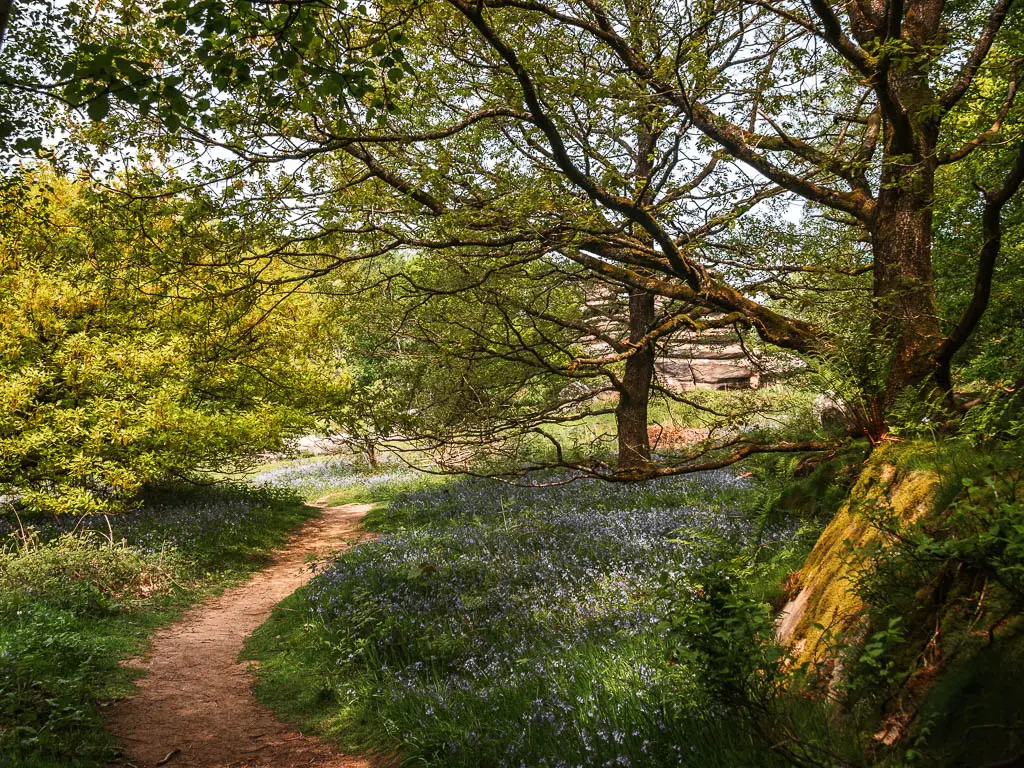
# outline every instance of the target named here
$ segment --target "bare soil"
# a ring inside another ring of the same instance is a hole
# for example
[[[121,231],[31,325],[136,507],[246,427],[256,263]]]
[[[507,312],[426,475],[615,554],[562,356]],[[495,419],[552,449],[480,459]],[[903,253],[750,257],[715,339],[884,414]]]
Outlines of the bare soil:
[[[708,439],[710,431],[706,428],[681,427],[674,425],[653,425],[648,427],[648,436],[653,450],[670,450],[690,447]]]
[[[360,529],[360,520],[373,505],[352,504],[323,508],[322,516],[307,523],[269,565],[246,582],[190,610],[180,622],[154,634],[148,657],[128,662],[144,672],[137,695],[114,703],[108,711],[108,727],[124,748],[124,757],[117,765],[144,768],[166,765],[170,768],[294,768],[312,766],[320,768],[372,768],[380,763],[368,756],[345,756],[323,743],[290,729],[254,700],[246,665],[237,662],[245,640],[269,615],[274,606],[313,576],[309,560],[324,557],[368,535]]]

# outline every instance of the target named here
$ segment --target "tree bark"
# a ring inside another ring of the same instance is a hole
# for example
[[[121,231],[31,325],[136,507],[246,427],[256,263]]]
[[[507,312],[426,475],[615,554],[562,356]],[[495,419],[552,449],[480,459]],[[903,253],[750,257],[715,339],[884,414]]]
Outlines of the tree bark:
[[[935,376],[935,356],[943,339],[936,299],[932,263],[932,225],[940,118],[935,95],[929,84],[925,52],[937,37],[942,5],[941,0],[920,0],[905,15],[897,13],[888,23],[888,33],[902,40],[905,47],[918,55],[879,64],[877,93],[882,113],[886,116],[880,184],[871,228],[874,270],[872,330],[884,377],[875,390],[870,429],[878,438],[884,434],[890,410],[904,392]]]
[[[627,359],[624,374],[618,386],[619,401],[616,410],[616,421],[618,440],[618,469],[632,469],[650,466],[651,455],[648,428],[648,407],[655,360],[655,344],[651,340]],[[639,189],[644,189],[640,196],[641,203],[648,204],[652,201],[649,185],[657,139],[650,122],[652,115],[646,115],[638,124],[635,163],[632,176]],[[655,295],[648,291],[630,287],[628,308],[629,340],[632,345],[638,345],[655,326]],[[653,248],[654,242],[653,235],[634,225],[634,235]],[[639,20],[631,14],[631,37],[636,38],[639,33]]]
[[[0,52],[4,51],[3,50],[11,14],[13,10],[14,4],[13,0],[0,0]]]
[[[875,430],[884,431],[885,415],[907,387],[919,385],[934,372],[933,357],[942,338],[935,296],[932,263],[932,216],[931,199],[934,186],[934,169],[922,169],[910,178],[900,179],[896,184],[909,184],[909,189],[883,189],[879,196],[878,217],[875,223],[872,240],[874,263],[874,313],[873,332],[877,353],[883,362],[888,358],[884,379],[876,391],[877,402],[873,416]]]
[[[654,372],[655,352],[653,343],[649,343],[627,359],[625,371],[618,388],[619,400],[616,410],[616,422],[618,438],[618,469],[631,469],[650,465],[651,454],[648,427],[648,410],[650,390]],[[636,343],[643,339],[653,325],[655,317],[655,296],[647,291],[632,289],[629,296],[629,324],[630,342]]]

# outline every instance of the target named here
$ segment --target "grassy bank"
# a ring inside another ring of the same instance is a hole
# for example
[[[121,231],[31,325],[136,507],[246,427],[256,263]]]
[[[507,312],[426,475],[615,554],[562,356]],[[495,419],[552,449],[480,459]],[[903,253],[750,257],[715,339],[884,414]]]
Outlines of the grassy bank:
[[[315,512],[294,495],[270,488],[222,486],[210,488],[181,487],[150,493],[140,510],[109,518],[18,520],[13,516],[1,518],[0,583],[0,766],[102,766],[114,756],[113,746],[101,723],[102,701],[131,692],[131,673],[117,662],[143,650],[148,633],[178,616],[186,606],[240,579],[266,562],[271,551],[286,540],[287,534]]]
[[[748,550],[756,534],[767,549],[793,537],[793,530],[759,531],[741,510],[752,492],[748,484],[725,472],[625,487],[586,481],[548,488],[515,488],[495,482],[464,480],[394,496],[391,505],[366,521],[383,534],[377,541],[361,544],[329,565],[312,583],[287,600],[249,642],[247,655],[260,661],[257,695],[279,714],[351,747],[395,751],[411,763],[445,766],[666,765],[723,766],[774,764],[772,755],[759,754],[751,735],[733,731],[704,706],[700,682],[674,654],[666,623],[670,607],[709,558]]]

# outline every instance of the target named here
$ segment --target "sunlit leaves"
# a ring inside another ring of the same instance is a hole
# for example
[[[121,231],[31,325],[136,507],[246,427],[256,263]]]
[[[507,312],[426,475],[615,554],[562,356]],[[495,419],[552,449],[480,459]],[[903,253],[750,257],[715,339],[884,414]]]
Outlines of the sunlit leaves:
[[[253,112],[269,130],[282,130],[281,111],[311,115],[351,105],[373,123],[395,109],[387,93],[411,70],[401,49],[408,41],[400,25],[389,19],[390,8],[318,1],[253,3],[242,0],[170,0],[146,11],[127,3],[93,5],[40,0],[16,4],[0,66],[0,152],[33,153],[42,145],[34,139],[53,132],[38,120],[61,104],[94,123],[105,120],[120,103],[139,116],[155,115],[172,135],[185,126],[213,131],[238,124],[229,116]]]
[[[6,228],[0,237],[0,492],[32,506],[61,512],[117,509],[147,483],[215,467],[279,445],[283,436],[310,418],[306,409],[313,400],[319,408],[336,400],[346,386],[331,349],[319,343],[324,326],[313,306],[267,291],[243,291],[201,264],[215,261],[219,221],[172,200],[150,204],[140,218],[120,199],[97,194],[88,188],[37,174],[3,196]],[[198,264],[187,268],[181,261],[182,251]]]

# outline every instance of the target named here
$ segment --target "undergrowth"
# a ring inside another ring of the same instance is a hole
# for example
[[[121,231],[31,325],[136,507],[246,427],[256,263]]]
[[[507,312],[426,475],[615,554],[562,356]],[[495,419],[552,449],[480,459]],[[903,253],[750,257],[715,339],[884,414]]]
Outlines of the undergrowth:
[[[873,521],[886,538],[862,554],[868,558],[853,586],[866,602],[865,643],[858,643],[846,652],[849,674],[842,687],[844,706],[895,746],[886,757],[924,766],[991,766],[1024,764],[1024,694],[1019,683],[1024,679],[1024,446],[1017,442],[972,446],[960,441],[950,441],[903,451],[902,465],[933,470],[942,478],[931,510],[912,522],[878,511]]]
[[[857,614],[837,629],[815,624],[825,638],[811,661],[799,661],[799,649],[780,649],[774,645],[775,619],[761,591],[767,569],[723,552],[718,565],[691,576],[689,598],[674,604],[669,621],[683,657],[701,673],[708,701],[729,709],[735,720],[795,765],[810,767],[975,768],[1024,764],[1024,699],[1020,685],[1024,668],[1024,463],[1020,444],[969,445],[960,440],[932,440],[890,445],[867,466],[874,486],[889,490],[876,496],[870,483],[849,498],[853,509],[877,534],[856,545],[842,540],[829,556],[850,564],[843,578],[847,592],[861,602]],[[935,479],[927,494],[901,493],[900,488],[925,488],[924,477]],[[915,500],[905,508],[895,500]]]
[[[358,465],[341,456],[324,456],[319,458],[282,462],[270,467],[250,478],[250,482],[257,487],[275,488],[300,494],[305,499],[323,504],[370,503],[388,503],[397,495],[447,483],[450,476],[428,474],[414,470],[404,465],[381,465],[374,469]]]
[[[102,703],[132,691],[131,673],[117,662],[142,650],[149,633],[198,599],[233,582],[266,562],[272,549],[284,542],[287,533],[313,513],[294,494],[229,485],[206,488],[183,486],[151,491],[137,511],[111,517],[39,519],[11,514],[0,519],[0,755],[2,766],[102,766],[117,754],[102,724]]]
[[[941,479],[924,515],[907,522],[864,510],[881,534],[848,584],[865,608],[853,632],[835,637],[827,665],[804,664],[775,641],[777,611],[796,594],[800,570],[818,535],[849,495],[867,452],[860,444],[826,460],[774,457],[749,463],[750,481],[719,473],[619,488],[590,482],[532,490],[467,479],[391,496],[391,505],[371,512],[366,523],[384,534],[333,561],[308,587],[293,595],[251,639],[246,653],[260,662],[257,694],[279,714],[354,749],[382,750],[412,765],[602,766],[633,765],[864,767],[896,768],[1010,765],[1024,760],[1024,703],[1019,684],[1024,668],[1024,526],[1020,446],[973,446],[956,439],[892,445],[883,456],[907,476],[928,469]]]
[[[696,541],[714,541],[718,551],[750,552],[752,544],[764,561],[793,539],[794,529],[754,525],[742,506],[751,493],[750,484],[722,472],[624,487],[590,481],[546,488],[515,488],[496,482],[464,480],[395,497],[388,509],[371,513],[366,523],[384,533],[377,541],[360,544],[330,564],[313,582],[285,601],[248,643],[247,656],[259,659],[257,695],[280,715],[356,749],[395,751],[409,764],[456,766],[782,765],[750,731],[737,730],[726,714],[701,697],[702,682],[679,656],[667,622],[687,575],[710,565]]]

